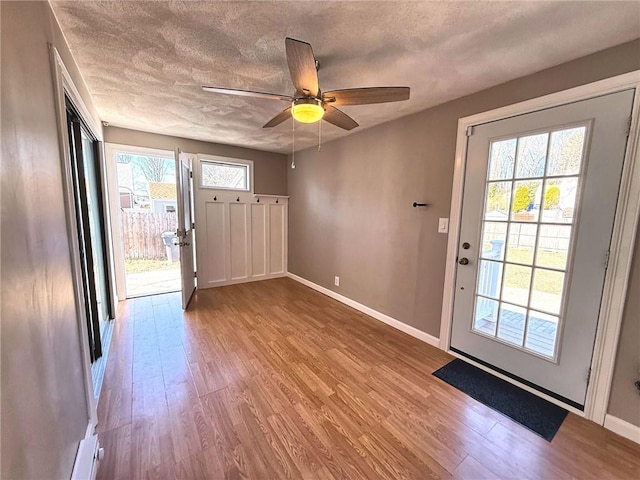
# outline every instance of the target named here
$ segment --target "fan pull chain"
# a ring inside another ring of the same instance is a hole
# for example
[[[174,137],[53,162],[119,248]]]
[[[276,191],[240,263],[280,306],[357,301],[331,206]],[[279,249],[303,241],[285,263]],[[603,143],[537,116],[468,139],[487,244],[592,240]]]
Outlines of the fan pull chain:
[[[321,145],[322,123],[322,119],[318,122],[319,126],[319,133],[318,148],[318,152],[322,151],[321,150]]]
[[[297,168],[295,166],[295,118],[294,120],[292,116],[292,157],[291,168],[293,169]]]

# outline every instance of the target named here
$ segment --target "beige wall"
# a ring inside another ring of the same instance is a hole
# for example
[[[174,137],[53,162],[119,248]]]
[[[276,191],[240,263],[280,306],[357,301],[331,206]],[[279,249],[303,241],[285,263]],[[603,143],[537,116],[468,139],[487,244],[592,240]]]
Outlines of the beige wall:
[[[447,236],[437,233],[438,218],[449,216],[457,124],[459,118],[598,80],[640,68],[640,40],[637,40],[399,119],[323,145],[321,152],[309,149],[296,154],[296,170],[289,170],[289,271],[384,313],[435,337],[439,335]],[[426,201],[428,208],[413,209],[412,201]],[[333,287],[334,274],[340,276],[340,287]],[[639,322],[637,314],[631,321]]]
[[[640,427],[640,392],[634,387],[634,382],[640,380],[640,234],[636,234],[635,250],[628,288],[628,292],[619,344],[608,412],[614,416]]]
[[[105,141],[111,143],[161,149],[173,150],[178,146],[183,152],[216,155],[248,160],[252,160],[254,164],[254,193],[287,195],[287,157],[282,154],[194,140],[139,131],[115,127],[104,127]]]
[[[48,4],[44,2],[0,2],[1,28],[2,146],[1,183],[2,225],[1,230],[1,391],[1,477],[9,479],[69,478],[79,442],[84,437],[88,422],[83,376],[79,329],[76,315],[65,214],[51,70],[47,42],[53,43],[58,49],[81,91],[86,93]]]

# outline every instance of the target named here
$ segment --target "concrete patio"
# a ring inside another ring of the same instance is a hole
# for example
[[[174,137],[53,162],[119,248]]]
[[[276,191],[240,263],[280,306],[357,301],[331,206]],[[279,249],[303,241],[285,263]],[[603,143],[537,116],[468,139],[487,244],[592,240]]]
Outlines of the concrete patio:
[[[127,297],[129,298],[173,292],[181,290],[181,284],[179,262],[177,262],[175,269],[156,270],[147,272],[127,273],[126,278],[126,283]]]

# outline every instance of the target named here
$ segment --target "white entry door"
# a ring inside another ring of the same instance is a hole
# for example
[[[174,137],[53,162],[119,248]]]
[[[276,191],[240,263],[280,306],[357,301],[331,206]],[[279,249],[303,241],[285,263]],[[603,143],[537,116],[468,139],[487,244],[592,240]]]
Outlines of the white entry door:
[[[468,142],[451,339],[451,349],[476,360],[579,408],[584,405],[625,151],[634,90],[620,92],[474,127]]]
[[[177,236],[179,240],[180,251],[182,298],[182,308],[186,309],[195,289],[194,235],[192,226],[192,183],[191,179],[192,175],[192,160],[189,155],[181,152],[178,148],[176,151],[176,163],[178,191],[177,202],[177,207],[178,225]]]

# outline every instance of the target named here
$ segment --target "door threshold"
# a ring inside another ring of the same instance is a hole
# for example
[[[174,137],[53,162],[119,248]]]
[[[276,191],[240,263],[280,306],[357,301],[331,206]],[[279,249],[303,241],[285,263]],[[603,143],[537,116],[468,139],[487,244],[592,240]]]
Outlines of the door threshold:
[[[584,406],[576,402],[537,385],[531,382],[492,365],[484,361],[455,348],[450,346],[448,352],[457,358],[461,359],[483,370],[496,376],[525,390],[549,401],[550,402],[562,407],[579,416],[584,417]]]
[[[181,292],[181,288],[177,288],[179,289],[159,292],[150,293],[146,293],[135,295],[127,296],[125,300],[129,300],[138,298],[168,294]]]

